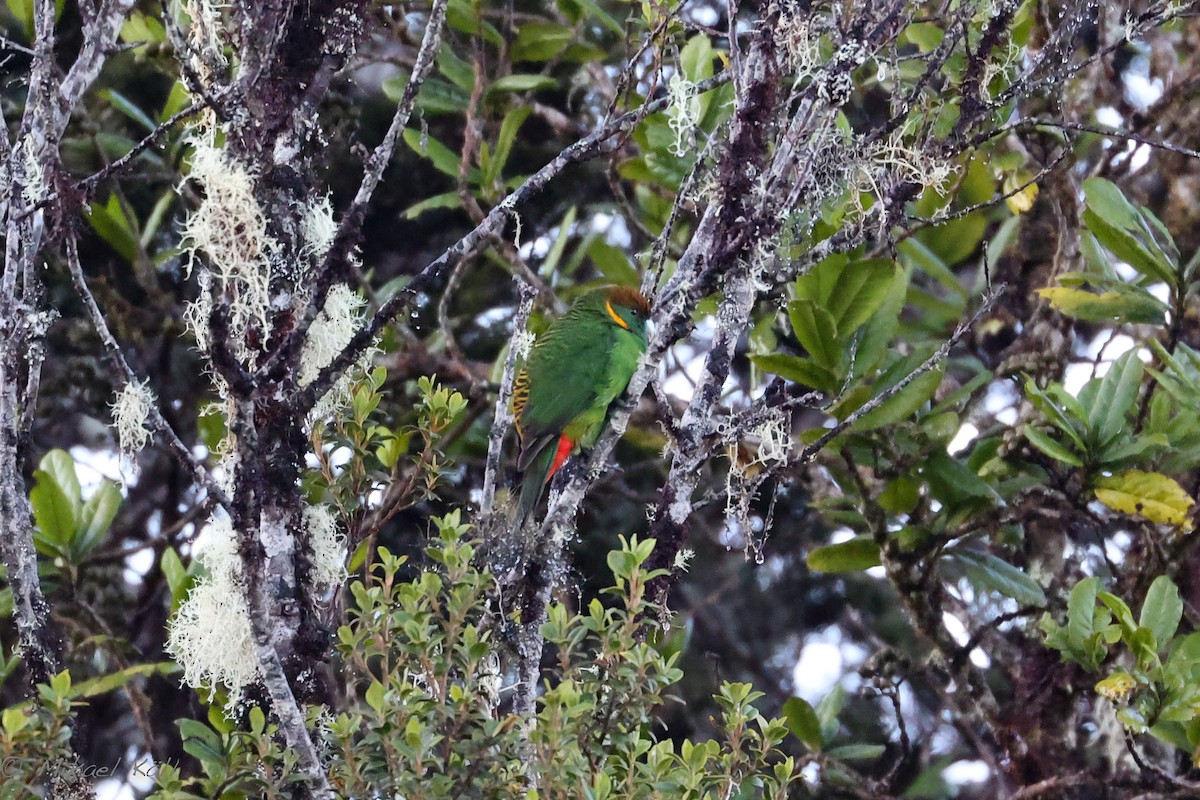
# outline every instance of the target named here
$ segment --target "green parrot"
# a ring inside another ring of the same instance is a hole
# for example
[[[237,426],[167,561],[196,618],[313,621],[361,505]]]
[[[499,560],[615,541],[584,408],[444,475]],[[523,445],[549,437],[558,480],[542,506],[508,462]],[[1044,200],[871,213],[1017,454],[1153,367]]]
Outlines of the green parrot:
[[[514,381],[512,405],[520,447],[517,468],[523,474],[516,524],[522,525],[543,493],[546,484],[571,453],[592,447],[603,429],[614,401],[623,395],[647,344],[646,324],[651,311],[648,299],[632,288],[610,285],[587,292],[537,339]]]

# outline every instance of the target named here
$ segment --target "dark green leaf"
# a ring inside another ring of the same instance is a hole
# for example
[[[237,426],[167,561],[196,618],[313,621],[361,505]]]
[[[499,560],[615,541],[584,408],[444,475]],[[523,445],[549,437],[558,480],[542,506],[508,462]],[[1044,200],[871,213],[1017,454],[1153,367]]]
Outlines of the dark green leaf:
[[[1089,577],[1079,581],[1069,594],[1067,626],[1069,640],[1074,647],[1082,649],[1096,631],[1094,625],[1094,615],[1099,587],[1099,578]]]
[[[436,209],[451,209],[460,207],[461,201],[458,193],[454,191],[432,196],[413,205],[403,211],[402,216],[406,219],[414,219],[429,211]]]
[[[521,25],[510,52],[513,62],[542,62],[551,60],[564,51],[576,34],[573,30],[561,25],[537,22],[529,22]]]
[[[1077,428],[1086,426],[1086,417],[1081,415],[1076,419],[1076,412],[1083,412],[1082,407],[1077,407],[1077,403],[1063,406],[1058,402],[1059,398],[1039,388],[1031,377],[1025,380],[1025,394],[1035,408],[1045,416],[1049,422],[1070,438],[1079,452],[1086,452],[1087,447]]]
[[[118,486],[113,482],[105,479],[94,493],[83,505],[80,518],[80,530],[72,553],[75,563],[81,563],[101,542],[107,533],[123,499]]]
[[[1170,578],[1161,574],[1153,581],[1144,601],[1139,618],[1139,624],[1150,630],[1154,637],[1158,651],[1163,651],[1174,636],[1182,617],[1183,604],[1178,588]]]
[[[534,74],[516,74],[502,77],[493,82],[489,87],[489,93],[521,92],[542,90],[557,87],[557,80],[547,76]]]
[[[824,743],[821,734],[821,724],[813,707],[804,699],[797,697],[791,697],[783,703],[783,714],[790,731],[811,750],[820,751]]]
[[[1015,600],[1020,604],[1044,607],[1047,601],[1042,587],[1031,577],[1023,571],[1007,562],[988,553],[969,550],[954,550],[946,554],[961,564],[968,580],[978,588],[996,591]]]
[[[887,748],[883,745],[861,744],[850,744],[830,749],[826,754],[830,757],[845,761],[859,761],[875,759],[885,754]]]
[[[1101,381],[1091,406],[1087,408],[1089,430],[1094,448],[1099,449],[1113,440],[1126,428],[1126,419],[1136,402],[1143,375],[1143,365],[1135,350],[1130,350],[1114,361]]]
[[[813,360],[780,353],[752,356],[749,360],[765,372],[777,375],[787,380],[829,393],[836,392],[840,385],[839,379],[830,372],[817,364]]]
[[[838,338],[844,341],[876,313],[886,299],[894,284],[898,268],[893,262],[881,260],[851,262],[841,273],[825,307],[834,322]]]
[[[788,316],[794,332],[800,342],[819,365],[832,372],[836,373],[841,365],[843,352],[837,341],[838,333],[836,325],[830,313],[809,300],[795,300],[788,303]]]
[[[1025,425],[1022,429],[1022,433],[1030,444],[1046,455],[1056,460],[1074,467],[1083,467],[1083,461],[1078,455],[1063,444],[1039,430],[1029,425]]]
[[[879,547],[871,536],[859,536],[846,541],[817,548],[809,553],[805,561],[810,569],[828,573],[859,571],[881,565]]]

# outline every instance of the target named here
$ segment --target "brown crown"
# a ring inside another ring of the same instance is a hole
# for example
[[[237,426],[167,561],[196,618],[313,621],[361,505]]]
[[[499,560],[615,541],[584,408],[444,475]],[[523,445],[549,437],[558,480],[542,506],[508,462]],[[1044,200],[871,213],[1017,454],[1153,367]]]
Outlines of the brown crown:
[[[609,290],[608,297],[609,301],[618,305],[632,309],[639,310],[648,318],[651,313],[651,307],[649,302],[638,290],[625,286],[615,286]]]

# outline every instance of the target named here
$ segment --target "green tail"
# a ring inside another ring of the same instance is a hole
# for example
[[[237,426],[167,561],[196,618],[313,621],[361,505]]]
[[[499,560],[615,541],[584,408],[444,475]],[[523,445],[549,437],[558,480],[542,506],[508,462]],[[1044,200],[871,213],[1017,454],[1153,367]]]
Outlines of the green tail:
[[[516,522],[518,528],[523,527],[533,509],[544,492],[550,467],[556,450],[554,446],[546,445],[529,466],[522,476],[522,480]]]

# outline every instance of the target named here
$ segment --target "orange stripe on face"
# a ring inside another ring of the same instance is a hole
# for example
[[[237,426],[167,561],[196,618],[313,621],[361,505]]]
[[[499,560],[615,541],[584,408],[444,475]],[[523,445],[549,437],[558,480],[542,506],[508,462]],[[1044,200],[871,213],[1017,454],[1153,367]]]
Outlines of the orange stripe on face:
[[[629,331],[629,326],[614,310],[610,301],[606,301],[605,305],[605,309],[614,322],[621,327]]]
[[[575,443],[564,434],[560,438],[558,442],[556,452],[547,475],[546,480],[548,483],[551,478],[561,467],[571,452]]]

